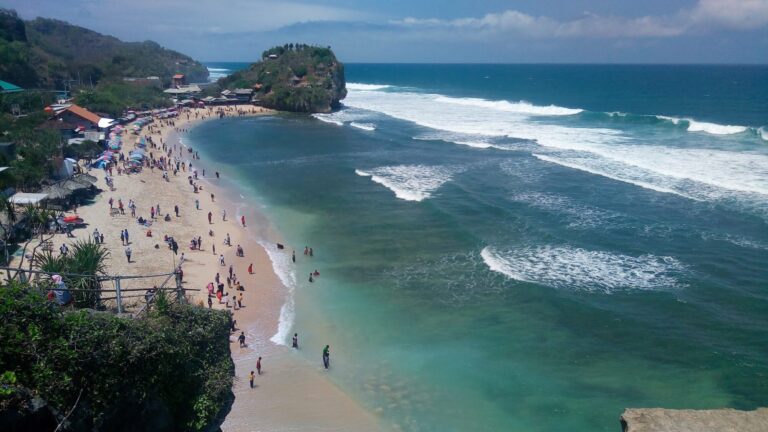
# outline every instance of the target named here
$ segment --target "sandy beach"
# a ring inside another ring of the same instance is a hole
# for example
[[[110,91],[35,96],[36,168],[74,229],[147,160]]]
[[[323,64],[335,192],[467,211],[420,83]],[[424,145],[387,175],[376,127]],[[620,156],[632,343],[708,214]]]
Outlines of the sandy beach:
[[[226,279],[230,266],[244,288],[242,308],[233,309],[234,301],[229,302],[238,329],[230,337],[232,356],[236,366],[233,404],[221,428],[226,431],[335,430],[364,431],[381,429],[379,421],[325,377],[318,352],[316,365],[309,364],[289,347],[273,343],[269,340],[277,332],[280,310],[286,298],[286,290],[273,270],[270,258],[246,221],[246,227],[242,227],[233,192],[219,187],[215,173],[203,171],[205,161],[197,161],[179,141],[185,132],[201,121],[216,119],[218,107],[184,111],[172,121],[157,120],[143,129],[140,135],[125,134],[122,153],[133,149],[141,136],[151,136],[155,144],[165,143],[172,159],[176,157],[198,170],[200,192],[195,193],[188,180],[189,169],[163,179],[161,170],[144,168],[141,173],[113,175],[115,191],[109,191],[103,171],[94,169],[88,171],[99,179],[95,185],[103,191],[90,204],[78,208],[78,214],[86,221],[87,227],[73,231],[74,239],[58,233],[53,240],[54,253],[58,253],[60,245],[91,237],[95,228],[104,235],[104,244],[110,253],[107,264],[109,274],[129,275],[169,273],[183,259],[184,285],[189,301],[207,307],[207,286],[219,272],[222,282]],[[275,112],[247,105],[224,107],[226,115],[269,115]],[[150,228],[139,225],[126,205],[131,199],[136,204],[136,217],[150,218],[150,207],[160,205],[159,215]],[[143,302],[143,291],[128,292],[124,304],[134,304],[133,310]],[[255,389],[249,387],[248,373],[256,370],[257,357],[262,357],[262,374],[255,379]],[[120,235],[122,229],[128,229],[132,255],[129,263]],[[124,281],[122,289],[149,288],[149,280]],[[109,202],[112,197],[115,208],[120,199],[126,208],[124,214],[111,215]],[[172,236],[179,244],[178,256],[163,241],[164,236]],[[190,240],[198,237],[202,239],[201,250],[191,250]],[[241,331],[246,335],[246,347],[240,348],[237,338]],[[146,148],[157,159],[164,151],[150,146]],[[213,308],[227,308],[213,297]],[[238,244],[243,248],[244,257],[237,257],[236,251]],[[224,290],[233,298],[238,293],[233,288]],[[223,242],[228,233],[231,239],[231,246]],[[158,285],[165,278],[157,278],[151,282]],[[179,216],[175,217],[174,206],[179,207]],[[224,255],[225,265],[220,265],[220,255]],[[283,252],[290,254],[291,248],[288,244]],[[253,274],[248,273],[249,264],[253,266]],[[167,213],[171,221],[162,220]],[[228,219],[223,220],[224,209]]]

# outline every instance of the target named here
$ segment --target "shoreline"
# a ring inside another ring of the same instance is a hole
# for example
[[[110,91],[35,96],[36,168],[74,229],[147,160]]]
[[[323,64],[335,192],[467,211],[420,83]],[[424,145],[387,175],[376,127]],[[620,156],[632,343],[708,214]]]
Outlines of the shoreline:
[[[285,286],[276,273],[270,253],[266,249],[270,243],[256,234],[258,224],[266,222],[266,229],[273,229],[265,215],[258,211],[258,203],[248,204],[244,198],[239,199],[231,183],[225,187],[210,171],[197,180],[202,190],[196,194],[186,180],[189,172],[182,171],[165,182],[160,171],[145,168],[138,174],[113,176],[116,191],[109,191],[102,174],[95,170],[89,171],[99,178],[96,184],[102,190],[91,203],[81,206],[78,213],[89,224],[85,230],[76,230],[74,239],[58,233],[53,239],[55,251],[62,244],[89,237],[95,227],[105,235],[104,245],[110,252],[106,271],[111,274],[141,274],[170,271],[183,254],[184,288],[200,291],[187,291],[188,302],[205,306],[207,299],[206,286],[218,271],[223,282],[230,265],[243,285],[243,308],[233,312],[237,330],[230,338],[232,359],[235,365],[234,400],[221,426],[224,431],[285,430],[308,427],[355,431],[380,429],[379,420],[325,376],[319,367],[314,367],[287,346],[276,344],[273,339],[286,328],[281,326],[280,316],[293,287]],[[182,111],[172,124],[159,120],[141,130],[140,135],[126,134],[121,151],[126,153],[133,149],[141,136],[151,136],[160,148],[160,137],[169,148],[179,145],[172,155],[202,171],[208,167],[181,149],[193,143],[185,142],[187,130],[217,117],[210,108]],[[152,225],[152,237],[146,237],[146,229],[138,228],[129,211],[125,215],[109,216],[107,200],[111,197],[124,203],[134,199],[137,206],[136,216],[148,217],[149,206],[160,205],[162,215],[169,213],[172,219],[169,223],[157,218]],[[245,116],[275,115],[276,111],[239,105],[225,108],[229,116],[238,116],[237,110],[248,110]],[[249,388],[248,375],[259,356],[263,357],[263,374],[256,379],[256,389]],[[132,263],[127,262],[118,232],[129,228]],[[179,255],[175,258],[162,241],[164,235],[172,235],[179,244]],[[194,237],[202,237],[202,250],[190,250],[189,241]],[[239,348],[237,340],[240,331],[245,331],[247,347]],[[162,154],[162,149],[148,146],[147,153]],[[244,257],[235,256],[237,245],[244,247]],[[231,238],[231,246],[223,245],[223,238],[228,233]],[[239,226],[241,214],[246,214],[246,228]],[[213,308],[226,309],[213,297]],[[174,217],[173,206],[178,205],[181,217]],[[222,253],[227,265],[222,267],[218,261]],[[254,274],[248,274],[247,268],[252,262]],[[227,209],[227,221],[222,220],[223,209]],[[212,213],[212,223],[208,224],[207,213]],[[195,209],[195,199],[199,200],[200,210]],[[213,231],[213,237],[206,235],[206,229]],[[225,289],[232,297],[237,291]]]

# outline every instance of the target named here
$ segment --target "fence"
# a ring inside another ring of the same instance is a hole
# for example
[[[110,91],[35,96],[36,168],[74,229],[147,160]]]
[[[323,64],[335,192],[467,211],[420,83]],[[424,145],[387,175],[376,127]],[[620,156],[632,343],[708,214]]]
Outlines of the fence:
[[[51,280],[53,275],[60,275],[64,280],[83,279],[92,279],[100,287],[96,289],[67,287],[67,290],[73,293],[97,292],[107,297],[101,296],[97,299],[101,305],[113,310],[119,314],[125,314],[129,308],[138,307],[130,313],[136,318],[146,312],[155,299],[156,294],[162,291],[166,292],[175,293],[177,301],[181,302],[186,300],[186,291],[199,291],[199,289],[184,289],[179,272],[144,275],[89,275],[66,273],[49,272],[38,270],[24,270],[13,267],[0,267],[0,271],[4,271],[7,281],[14,279],[35,283]],[[144,298],[143,302],[132,302],[127,299]],[[105,288],[104,284],[113,284],[113,288]]]

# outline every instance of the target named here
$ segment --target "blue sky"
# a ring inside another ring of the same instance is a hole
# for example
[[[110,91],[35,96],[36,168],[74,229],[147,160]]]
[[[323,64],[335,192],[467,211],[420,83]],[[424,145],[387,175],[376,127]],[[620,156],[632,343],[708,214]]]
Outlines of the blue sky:
[[[276,44],[299,42],[332,46],[342,60],[348,62],[482,62],[505,63],[528,62],[611,63],[768,63],[768,0],[440,0],[427,1],[419,0],[321,0],[315,1],[251,0],[2,0],[2,6],[16,9],[26,19],[42,16],[61,19],[130,41],[150,39],[204,61],[250,61],[258,58],[263,49]]]

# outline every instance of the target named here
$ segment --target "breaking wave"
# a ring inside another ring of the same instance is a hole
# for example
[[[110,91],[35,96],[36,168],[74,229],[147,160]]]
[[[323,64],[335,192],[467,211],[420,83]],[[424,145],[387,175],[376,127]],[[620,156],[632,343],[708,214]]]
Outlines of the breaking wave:
[[[400,165],[396,166],[387,166],[364,170],[356,169],[355,173],[360,176],[369,177],[375,182],[384,186],[394,192],[396,197],[404,200],[419,202],[431,197],[434,192],[451,179],[454,175],[462,170],[457,167],[416,165]]]
[[[290,256],[286,253],[277,249],[275,245],[259,241],[259,243],[267,253],[270,259],[274,271],[287,291],[285,297],[285,301],[280,310],[277,332],[269,340],[277,345],[287,345],[288,340],[290,333],[295,321],[295,300],[294,300],[296,281],[296,276],[292,265]]]
[[[481,255],[488,268],[518,281],[540,284],[554,288],[594,292],[612,293],[624,290],[654,290],[677,289],[686,286],[677,279],[687,271],[686,265],[671,257],[662,257],[651,255],[643,255],[636,257],[600,251],[592,251],[566,246],[542,246],[508,250],[498,250],[492,247],[486,247],[482,250]]]

